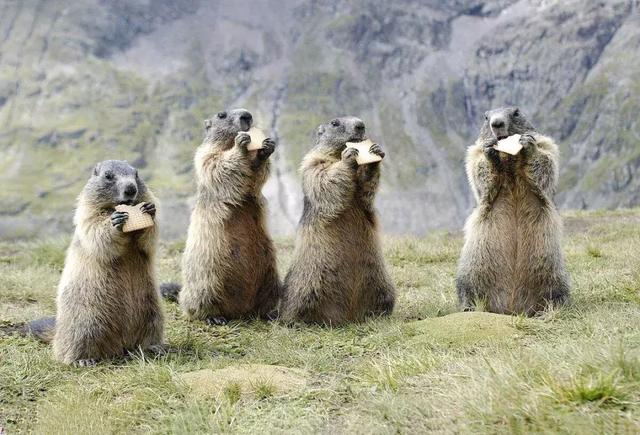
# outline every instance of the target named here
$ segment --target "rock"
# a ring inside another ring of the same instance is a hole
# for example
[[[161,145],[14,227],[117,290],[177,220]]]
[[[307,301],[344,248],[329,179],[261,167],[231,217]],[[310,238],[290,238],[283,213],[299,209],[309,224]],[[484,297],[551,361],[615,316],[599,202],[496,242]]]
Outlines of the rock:
[[[346,0],[307,2],[296,0],[254,0],[248,13],[245,3],[207,0],[86,0],[71,13],[63,13],[50,2],[6,2],[0,27],[3,36],[0,81],[0,174],[4,188],[0,200],[12,191],[30,204],[15,217],[16,228],[0,221],[0,239],[35,230],[34,237],[68,228],[68,213],[77,194],[76,187],[97,161],[118,155],[140,164],[169,213],[158,215],[163,238],[182,238],[189,211],[183,200],[193,193],[192,155],[202,136],[202,120],[231,103],[251,109],[257,125],[276,137],[279,149],[272,157],[273,170],[263,192],[270,203],[268,221],[273,235],[291,235],[302,209],[298,170],[301,157],[312,146],[314,128],[339,114],[355,114],[367,122],[367,133],[388,151],[376,203],[385,232],[422,234],[433,228],[460,229],[474,202],[464,171],[465,148],[475,139],[485,110],[505,104],[519,104],[540,131],[557,139],[562,152],[557,202],[563,208],[614,208],[640,205],[640,128],[636,118],[639,111],[640,31],[637,0],[587,2],[554,0],[423,0],[350,2]],[[38,180],[40,190],[52,191],[48,198],[33,198],[34,168],[48,168]],[[38,26],[23,26],[37,17]],[[66,38],[55,37],[62,28]]]
[[[512,316],[481,312],[459,312],[440,317],[422,320],[409,323],[407,327],[414,336],[410,341],[415,344],[437,344],[458,347],[482,343],[500,342],[516,338],[523,334],[515,328],[515,323],[519,319]]]
[[[192,392],[200,396],[207,396],[219,398],[225,396],[232,400],[237,400],[241,398],[250,398],[259,399],[276,395],[283,395],[297,392],[306,385],[307,377],[305,371],[276,365],[254,364],[239,364],[215,370],[205,369],[179,374],[179,380],[188,386]]]

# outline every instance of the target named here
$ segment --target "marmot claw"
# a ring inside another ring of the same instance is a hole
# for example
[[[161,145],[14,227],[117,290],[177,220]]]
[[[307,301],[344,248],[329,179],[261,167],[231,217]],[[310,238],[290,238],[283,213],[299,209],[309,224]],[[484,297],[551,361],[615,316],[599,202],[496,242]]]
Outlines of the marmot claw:
[[[350,166],[357,167],[357,164],[356,159],[359,153],[357,149],[353,148],[345,148],[342,152],[341,157],[342,161],[343,161],[350,165]]]
[[[499,156],[499,152],[494,148],[497,144],[497,140],[492,140],[494,141],[486,142],[484,145],[483,151],[488,159],[493,162],[499,162],[500,158]]]
[[[205,321],[208,325],[217,326],[221,326],[225,325],[229,322],[228,321],[225,317],[219,316],[210,316],[205,319]]]
[[[150,215],[151,217],[155,217],[156,213],[156,208],[155,204],[148,202],[147,202],[142,205],[141,210],[142,213],[146,213]]]
[[[492,138],[492,139],[487,141],[483,143],[483,146],[485,151],[490,148],[494,148],[497,144],[498,142],[496,138]]]
[[[276,145],[275,141],[271,138],[266,138],[262,143],[262,148],[258,150],[258,158],[262,160],[264,160],[268,158],[275,150]]]
[[[370,153],[380,156],[382,158],[386,157],[385,156],[385,153],[380,146],[376,143],[375,143],[371,145],[369,149]]]
[[[522,134],[519,140],[519,142],[525,149],[530,147],[531,146],[535,145],[536,141],[534,137],[531,133],[524,133],[526,134]]]
[[[250,135],[246,132],[240,132],[236,135],[235,140],[235,145],[241,149],[245,151],[246,151],[247,147],[251,141],[251,139]]]
[[[129,216],[127,212],[116,211],[111,214],[111,222],[112,226],[120,230],[122,230],[123,225],[127,221]]]
[[[74,364],[77,367],[92,367],[96,366],[98,361],[95,359],[82,359],[75,361]]]

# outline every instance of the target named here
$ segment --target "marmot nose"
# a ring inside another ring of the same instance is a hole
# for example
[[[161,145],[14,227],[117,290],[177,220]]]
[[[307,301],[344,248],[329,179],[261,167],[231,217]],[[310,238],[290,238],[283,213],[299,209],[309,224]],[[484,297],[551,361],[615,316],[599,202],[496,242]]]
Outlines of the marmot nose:
[[[245,122],[250,123],[251,123],[252,119],[252,117],[251,113],[245,111],[240,115],[240,119]]]
[[[129,198],[130,198],[134,197],[137,193],[137,188],[135,184],[131,183],[127,185],[124,191],[125,196]]]
[[[492,120],[491,124],[492,128],[497,129],[503,128],[505,125],[505,124],[504,120],[498,119],[496,120]]]
[[[360,133],[364,132],[365,128],[365,126],[363,122],[361,121],[357,121],[355,124],[354,129],[355,127],[356,132]]]

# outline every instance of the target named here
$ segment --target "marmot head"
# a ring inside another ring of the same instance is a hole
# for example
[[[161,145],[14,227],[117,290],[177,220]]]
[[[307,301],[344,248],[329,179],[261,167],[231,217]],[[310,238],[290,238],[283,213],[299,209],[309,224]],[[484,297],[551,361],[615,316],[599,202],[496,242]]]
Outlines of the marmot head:
[[[130,205],[137,204],[139,200],[146,192],[146,187],[142,180],[138,177],[138,171],[125,161],[111,160],[106,160],[95,165],[92,175],[85,187],[83,193],[84,199],[93,202],[97,207],[106,208],[113,208],[119,204],[126,204]]]
[[[220,144],[225,150],[233,146],[234,140],[237,134],[242,131],[247,131],[251,128],[253,121],[252,113],[244,109],[235,109],[217,113],[217,115],[204,121],[205,131],[205,141]]]
[[[499,140],[515,134],[522,134],[528,131],[534,130],[534,128],[522,113],[518,107],[503,107],[485,112],[485,121],[481,130],[481,136],[488,138],[492,137]]]
[[[365,125],[363,121],[356,117],[340,117],[332,120],[328,123],[320,125],[317,130],[317,138],[316,145],[328,149],[334,156],[339,157],[341,153],[346,147],[346,142],[359,142],[365,139]]]

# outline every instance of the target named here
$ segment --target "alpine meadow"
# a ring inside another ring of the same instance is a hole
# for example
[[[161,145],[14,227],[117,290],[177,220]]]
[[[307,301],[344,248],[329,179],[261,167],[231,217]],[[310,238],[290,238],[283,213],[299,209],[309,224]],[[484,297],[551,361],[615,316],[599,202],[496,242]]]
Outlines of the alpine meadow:
[[[0,0],[0,434],[205,434],[423,434],[631,434],[640,433],[640,4],[639,0],[252,0],[244,2],[199,0]]]

